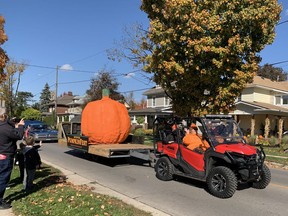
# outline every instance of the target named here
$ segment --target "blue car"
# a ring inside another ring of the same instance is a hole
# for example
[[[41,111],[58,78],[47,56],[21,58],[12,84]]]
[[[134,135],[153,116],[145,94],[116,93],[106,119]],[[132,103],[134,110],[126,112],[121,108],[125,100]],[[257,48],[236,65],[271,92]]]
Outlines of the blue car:
[[[43,122],[39,121],[25,121],[25,127],[26,129],[29,128],[28,133],[29,136],[33,136],[36,142],[43,141],[58,141],[58,131],[56,130],[51,129],[48,125]]]

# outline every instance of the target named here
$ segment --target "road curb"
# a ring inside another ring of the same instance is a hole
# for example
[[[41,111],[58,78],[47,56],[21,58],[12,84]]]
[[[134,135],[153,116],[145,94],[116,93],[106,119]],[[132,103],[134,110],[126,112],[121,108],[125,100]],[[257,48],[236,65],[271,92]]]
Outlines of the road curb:
[[[105,195],[111,196],[117,198],[122,201],[135,207],[144,211],[149,212],[154,216],[172,216],[152,207],[145,204],[139,201],[120,193],[110,188],[104,186],[96,182],[83,177],[76,173],[54,164],[48,161],[42,160],[42,162],[59,170],[67,177],[67,181],[70,182],[75,185],[86,185],[90,187],[91,187],[93,192]]]

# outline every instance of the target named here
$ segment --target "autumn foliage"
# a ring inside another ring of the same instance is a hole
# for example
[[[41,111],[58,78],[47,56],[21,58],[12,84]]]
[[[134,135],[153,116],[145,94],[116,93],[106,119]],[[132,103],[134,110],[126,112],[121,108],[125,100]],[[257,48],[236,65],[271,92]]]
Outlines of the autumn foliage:
[[[0,16],[0,84],[5,79],[5,75],[4,70],[3,70],[5,66],[7,61],[8,61],[8,57],[5,52],[1,47],[8,39],[8,38],[5,33],[4,28],[5,20],[3,16]]]
[[[252,82],[254,76],[257,71],[260,60],[259,52],[268,44],[273,42],[275,35],[275,27],[280,17],[281,7],[276,0],[219,0],[215,1],[209,0],[198,1],[192,0],[142,0],[141,9],[146,12],[150,21],[150,26],[147,34],[147,38],[143,39],[143,44],[149,40],[153,46],[151,54],[146,56],[144,70],[154,75],[154,81],[168,91],[172,98],[173,108],[176,113],[184,115],[188,113],[196,114],[228,112],[232,109],[236,99],[247,83]]]

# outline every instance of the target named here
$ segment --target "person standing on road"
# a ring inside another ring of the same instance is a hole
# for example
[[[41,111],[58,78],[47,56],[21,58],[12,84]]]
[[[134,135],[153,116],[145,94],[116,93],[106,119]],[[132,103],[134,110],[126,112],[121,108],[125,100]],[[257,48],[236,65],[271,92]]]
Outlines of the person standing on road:
[[[0,115],[0,209],[6,209],[11,208],[10,204],[5,202],[4,198],[4,194],[7,186],[9,182],[11,174],[13,168],[14,158],[16,152],[17,146],[16,144],[17,140],[21,140],[23,136],[24,132],[24,123],[25,123],[23,119],[20,120],[20,122],[15,124],[15,126],[11,125],[7,118],[8,118],[6,114],[5,113]]]

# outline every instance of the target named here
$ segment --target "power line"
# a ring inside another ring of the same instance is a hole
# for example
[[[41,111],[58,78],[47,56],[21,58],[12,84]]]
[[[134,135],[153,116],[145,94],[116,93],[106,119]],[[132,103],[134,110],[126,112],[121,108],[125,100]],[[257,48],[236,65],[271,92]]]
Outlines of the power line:
[[[109,49],[105,49],[101,51],[100,51],[97,53],[93,55],[91,55],[87,57],[82,58],[78,60],[76,60],[70,63],[70,64],[74,64],[88,59],[96,56],[97,55],[98,55],[108,50]]]
[[[284,20],[286,21],[283,21],[277,24],[276,26],[283,24],[288,22],[288,20]]]
[[[286,63],[288,62],[288,60],[286,60],[284,61],[278,62],[270,64],[268,65],[275,65],[279,64]]]

